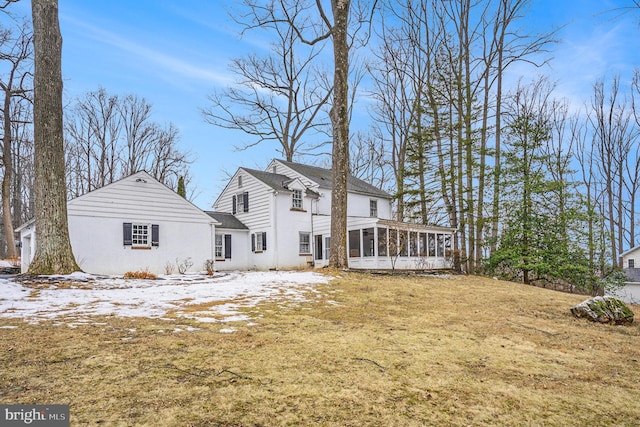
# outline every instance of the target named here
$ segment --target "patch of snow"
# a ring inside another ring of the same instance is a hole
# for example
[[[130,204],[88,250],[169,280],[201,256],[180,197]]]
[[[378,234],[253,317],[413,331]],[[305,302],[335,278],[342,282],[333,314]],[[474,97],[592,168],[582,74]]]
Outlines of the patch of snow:
[[[232,328],[224,328],[219,330],[220,333],[234,333],[236,330]]]
[[[305,301],[305,294],[318,284],[325,284],[331,279],[326,276],[312,272],[275,271],[271,272],[234,272],[211,276],[195,275],[162,276],[157,280],[127,279],[75,273],[65,276],[50,276],[57,280],[91,282],[85,287],[58,288],[55,284],[37,289],[30,288],[10,279],[0,279],[0,317],[23,319],[28,322],[74,317],[69,326],[88,321],[89,317],[103,315],[130,317],[166,318],[167,312],[174,311],[178,316],[192,318],[202,322],[241,321],[248,320],[248,316],[239,313],[240,309],[253,306],[266,301]],[[207,311],[189,312],[189,305],[225,302],[224,304],[214,304]]]
[[[18,261],[5,259],[1,259],[0,262],[0,268],[12,268],[18,266],[19,268],[20,264],[19,259]]]

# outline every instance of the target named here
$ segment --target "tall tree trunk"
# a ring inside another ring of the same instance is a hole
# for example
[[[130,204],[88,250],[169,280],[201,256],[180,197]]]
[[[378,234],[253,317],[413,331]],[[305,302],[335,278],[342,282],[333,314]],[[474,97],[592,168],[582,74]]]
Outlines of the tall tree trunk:
[[[29,274],[67,274],[79,269],[75,260],[71,247],[68,230],[63,137],[62,102],[62,81],[61,64],[62,42],[58,18],[58,0],[32,0],[32,14],[34,33],[34,153],[35,172],[35,225],[37,234],[35,255],[29,269]]]
[[[502,63],[503,53],[501,48],[498,53],[498,60],[496,84],[495,129],[493,185],[492,221],[491,232],[490,255],[496,251],[498,238],[499,226],[501,190],[502,189],[501,176],[502,169],[501,148],[501,124],[502,90]]]
[[[350,4],[350,0],[332,0],[332,6],[334,22],[332,29],[332,37],[334,52],[334,90],[333,105],[331,109],[331,117],[333,132],[332,165],[333,179],[331,228],[330,257],[329,263],[332,268],[348,268],[347,243],[347,178],[349,171],[349,121],[348,98],[349,48],[347,33]]]
[[[4,122],[4,127],[3,148],[2,153],[4,168],[4,174],[2,182],[2,215],[6,242],[7,244],[7,258],[17,258],[18,255],[15,243],[11,203],[12,193],[13,167],[12,144],[11,98],[11,88],[6,88],[4,102],[4,112],[3,116]]]

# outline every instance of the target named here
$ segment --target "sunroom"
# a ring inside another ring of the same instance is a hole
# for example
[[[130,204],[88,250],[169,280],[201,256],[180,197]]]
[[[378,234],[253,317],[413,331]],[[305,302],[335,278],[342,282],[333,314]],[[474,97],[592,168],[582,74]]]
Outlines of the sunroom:
[[[454,229],[442,227],[431,226],[387,220],[366,218],[359,221],[352,218],[348,223],[348,243],[349,267],[357,269],[405,269],[420,270],[447,269],[452,267],[451,258],[452,241]]]

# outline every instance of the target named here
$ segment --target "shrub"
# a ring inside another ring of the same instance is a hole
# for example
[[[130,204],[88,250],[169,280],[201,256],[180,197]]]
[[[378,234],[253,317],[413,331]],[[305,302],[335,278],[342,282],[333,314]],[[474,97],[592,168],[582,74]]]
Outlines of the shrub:
[[[144,270],[139,270],[141,271],[131,272],[126,272],[123,277],[126,279],[153,279],[151,280],[158,279],[156,275],[148,271]]]
[[[193,266],[193,262],[189,256],[181,261],[177,258],[176,259],[176,264],[178,271],[179,274],[183,274],[187,271],[188,271],[191,266]]]
[[[165,265],[165,267],[164,271],[166,275],[170,275],[174,273],[175,269],[175,266],[169,261],[167,261]]]
[[[204,268],[208,276],[212,276],[214,272],[214,261],[211,259],[207,259],[204,264]]]

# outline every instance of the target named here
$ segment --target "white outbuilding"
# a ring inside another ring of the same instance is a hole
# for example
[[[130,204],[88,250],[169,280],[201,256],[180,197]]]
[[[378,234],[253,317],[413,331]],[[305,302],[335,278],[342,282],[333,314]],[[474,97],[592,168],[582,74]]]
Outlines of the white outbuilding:
[[[215,259],[214,229],[219,222],[148,174],[142,171],[68,201],[67,209],[71,246],[77,262],[82,270],[89,273],[115,275],[131,272],[146,271],[156,274],[176,272],[179,267],[188,271],[204,271],[207,263]],[[21,272],[26,272],[34,256],[37,231],[33,219],[17,229],[20,234],[21,248]]]

